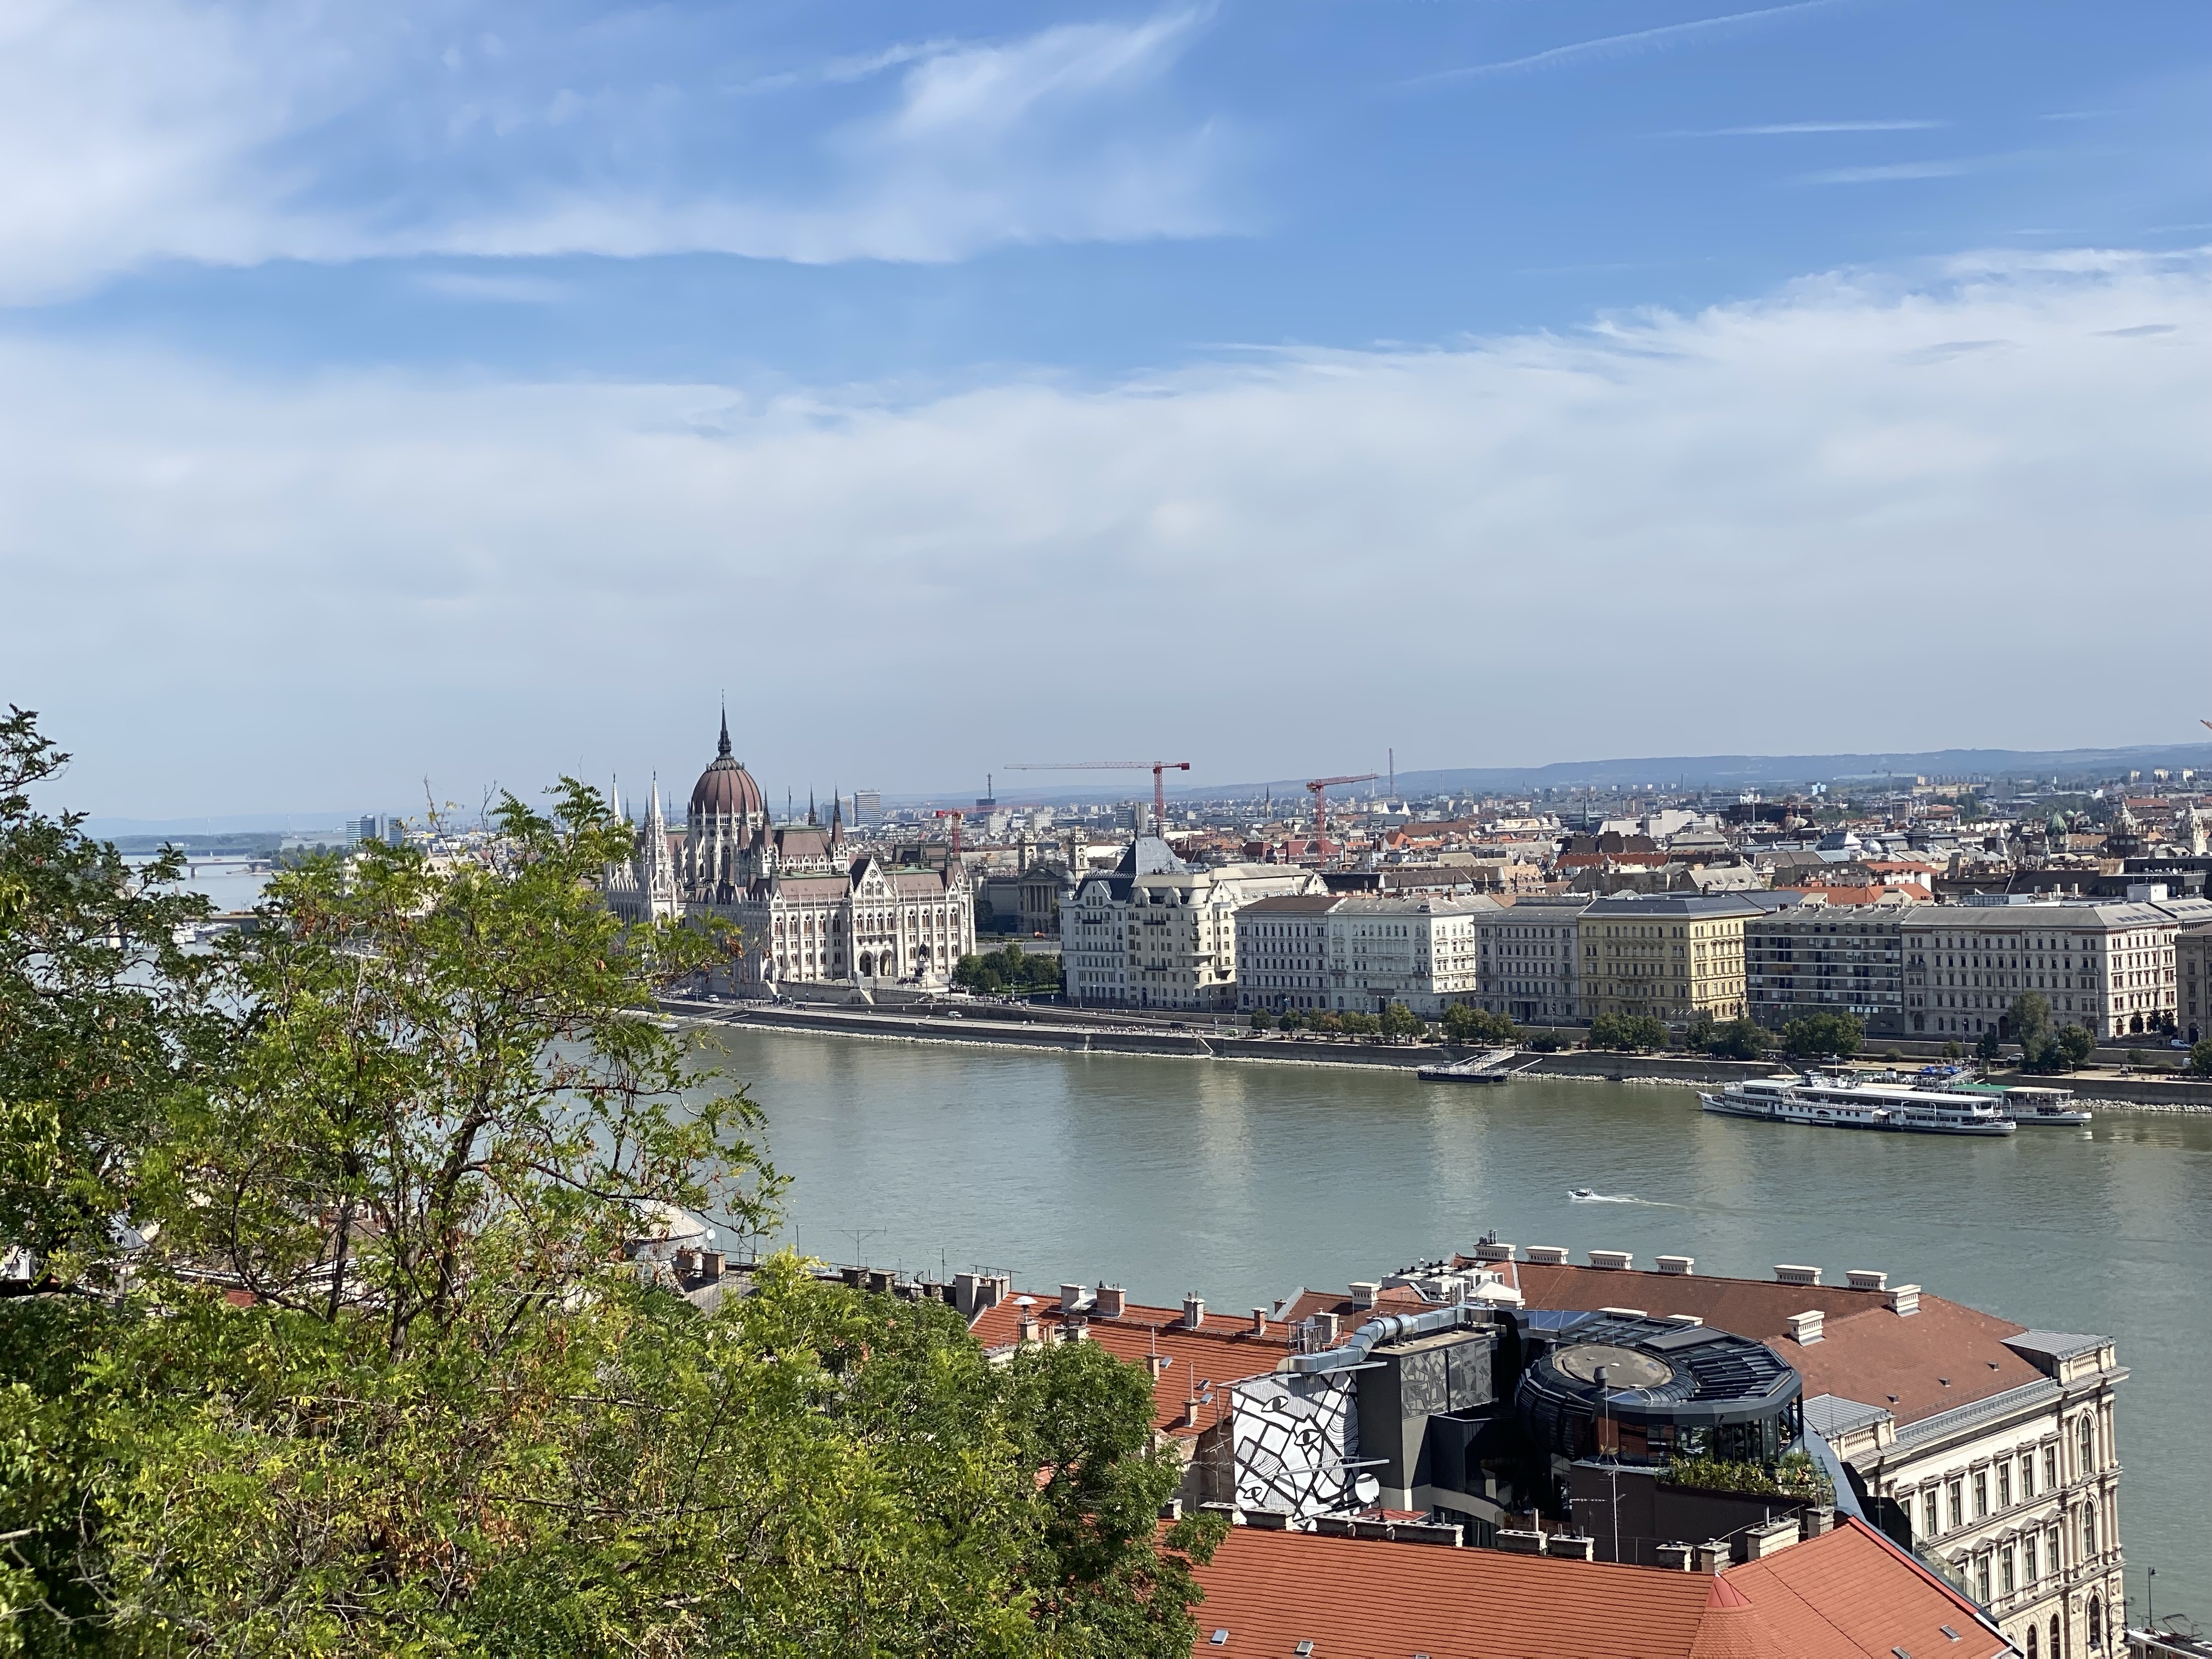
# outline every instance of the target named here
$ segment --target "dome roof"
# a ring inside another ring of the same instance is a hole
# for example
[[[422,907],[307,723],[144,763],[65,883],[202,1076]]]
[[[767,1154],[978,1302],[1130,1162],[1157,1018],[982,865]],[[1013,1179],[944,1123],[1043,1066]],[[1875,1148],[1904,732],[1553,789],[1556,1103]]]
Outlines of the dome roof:
[[[763,797],[756,781],[739,762],[733,760],[725,712],[716,757],[699,777],[690,795],[690,808],[694,815],[740,817],[764,812]]]

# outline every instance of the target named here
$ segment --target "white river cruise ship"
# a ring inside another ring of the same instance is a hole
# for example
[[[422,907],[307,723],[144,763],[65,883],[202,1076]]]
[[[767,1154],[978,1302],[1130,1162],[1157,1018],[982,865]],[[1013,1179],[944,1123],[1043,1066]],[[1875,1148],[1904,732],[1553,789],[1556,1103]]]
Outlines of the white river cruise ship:
[[[1809,1126],[1913,1133],[1974,1135],[2009,1135],[2018,1127],[1992,1097],[1915,1088],[1901,1083],[1873,1082],[1807,1074],[1734,1082],[1717,1092],[1699,1091],[1704,1110],[1717,1115]]]

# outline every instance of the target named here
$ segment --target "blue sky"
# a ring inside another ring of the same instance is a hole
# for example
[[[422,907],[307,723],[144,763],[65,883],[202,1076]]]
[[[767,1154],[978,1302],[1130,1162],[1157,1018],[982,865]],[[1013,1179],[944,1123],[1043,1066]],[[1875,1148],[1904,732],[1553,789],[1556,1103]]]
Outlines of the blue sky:
[[[1404,766],[1498,763],[1609,753],[2173,740],[2200,711],[2212,296],[2212,10],[1834,0],[1748,8],[1598,0],[1098,6],[79,5],[0,5],[0,578],[1,696],[40,708],[83,759],[71,782],[86,805],[130,816],[389,804],[572,768],[689,775],[721,690],[769,784],[950,787],[1038,748],[1194,749],[1218,778],[1364,769],[1394,739]],[[1838,696],[1803,642],[1834,629],[1869,684]],[[2054,671],[2004,683],[1942,639],[1977,639]],[[1670,667],[1630,662],[1656,636],[1677,642]]]

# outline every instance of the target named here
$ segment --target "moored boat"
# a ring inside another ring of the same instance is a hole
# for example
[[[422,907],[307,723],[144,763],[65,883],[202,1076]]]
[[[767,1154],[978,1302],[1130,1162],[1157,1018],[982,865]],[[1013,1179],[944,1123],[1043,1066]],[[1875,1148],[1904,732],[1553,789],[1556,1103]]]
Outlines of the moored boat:
[[[1714,1115],[1808,1126],[1893,1132],[1984,1136],[2011,1135],[2017,1127],[1998,1103],[1984,1097],[1915,1088],[1902,1084],[1829,1077],[1809,1073],[1732,1083],[1719,1091],[1699,1091],[1702,1109]]]

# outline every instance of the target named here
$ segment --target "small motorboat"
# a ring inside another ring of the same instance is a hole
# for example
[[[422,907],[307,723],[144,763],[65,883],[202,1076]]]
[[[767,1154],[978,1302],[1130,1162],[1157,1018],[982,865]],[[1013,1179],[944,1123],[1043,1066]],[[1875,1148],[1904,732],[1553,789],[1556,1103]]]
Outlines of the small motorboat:
[[[1583,1188],[1571,1189],[1570,1197],[1575,1200],[1590,1200],[1597,1196],[1594,1189]]]

